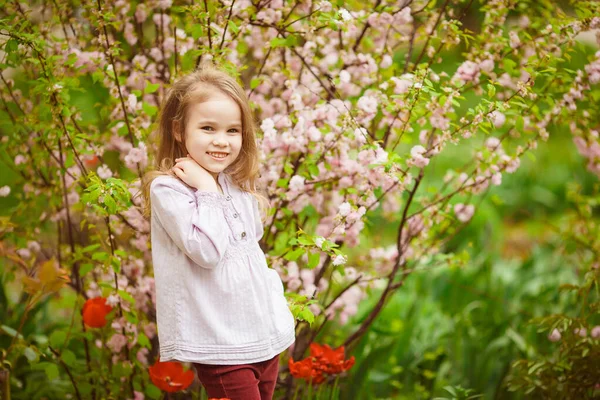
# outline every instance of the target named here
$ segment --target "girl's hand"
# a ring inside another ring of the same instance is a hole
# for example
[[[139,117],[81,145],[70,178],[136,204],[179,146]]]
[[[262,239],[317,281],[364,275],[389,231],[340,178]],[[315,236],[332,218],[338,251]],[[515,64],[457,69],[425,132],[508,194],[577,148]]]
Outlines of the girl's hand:
[[[219,192],[216,181],[211,174],[194,160],[188,156],[188,157],[179,158],[175,160],[176,163],[172,169],[176,176],[188,185],[202,191],[210,191]]]

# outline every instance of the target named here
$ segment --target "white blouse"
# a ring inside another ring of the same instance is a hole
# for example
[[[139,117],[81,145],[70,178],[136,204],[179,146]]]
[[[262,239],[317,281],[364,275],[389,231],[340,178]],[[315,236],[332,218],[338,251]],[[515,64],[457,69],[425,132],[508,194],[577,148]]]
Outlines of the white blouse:
[[[218,365],[230,365],[252,363],[268,360],[288,348],[295,340],[295,322],[284,296],[282,281],[276,271],[268,267],[265,256],[258,243],[263,234],[257,200],[250,194],[237,187],[226,173],[220,173],[217,178],[225,194],[197,191],[173,176],[159,176],[151,183],[151,240],[156,292],[157,322],[161,362],[171,360]]]

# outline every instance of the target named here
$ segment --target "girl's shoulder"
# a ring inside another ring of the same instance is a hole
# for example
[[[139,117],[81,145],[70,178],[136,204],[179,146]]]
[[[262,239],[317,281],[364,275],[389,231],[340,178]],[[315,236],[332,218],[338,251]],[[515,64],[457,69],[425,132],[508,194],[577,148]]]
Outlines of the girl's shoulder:
[[[187,194],[193,195],[194,190],[178,178],[167,174],[163,174],[165,175],[160,175],[153,179],[150,188],[150,194],[158,192],[156,191],[169,190],[174,190],[182,193]]]

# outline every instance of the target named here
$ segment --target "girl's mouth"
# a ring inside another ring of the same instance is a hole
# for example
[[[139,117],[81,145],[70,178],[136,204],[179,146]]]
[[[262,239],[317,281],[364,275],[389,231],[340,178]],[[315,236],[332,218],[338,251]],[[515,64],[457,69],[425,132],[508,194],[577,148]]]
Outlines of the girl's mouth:
[[[206,153],[212,157],[212,158],[217,160],[221,160],[225,159],[228,155],[228,153],[218,152],[208,152]]]

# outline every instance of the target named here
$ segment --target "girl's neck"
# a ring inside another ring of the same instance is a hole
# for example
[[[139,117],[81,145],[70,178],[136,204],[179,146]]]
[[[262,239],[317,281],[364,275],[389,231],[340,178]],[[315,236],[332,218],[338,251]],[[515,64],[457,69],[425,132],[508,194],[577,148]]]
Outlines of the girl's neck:
[[[222,187],[218,179],[219,173],[214,173],[210,175],[212,175],[216,183],[220,193],[223,194],[224,194],[223,188]]]

